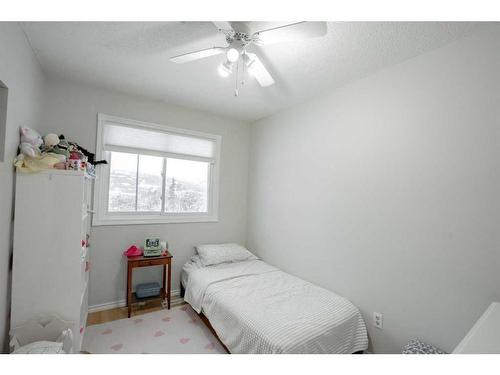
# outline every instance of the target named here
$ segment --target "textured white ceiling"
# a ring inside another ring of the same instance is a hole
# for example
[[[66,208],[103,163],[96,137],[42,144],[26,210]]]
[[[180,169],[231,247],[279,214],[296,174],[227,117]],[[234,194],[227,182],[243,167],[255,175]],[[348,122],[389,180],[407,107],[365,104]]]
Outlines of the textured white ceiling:
[[[168,61],[170,56],[216,45],[225,45],[225,37],[209,22],[165,22],[161,23],[113,22],[27,22],[22,25],[44,70],[51,74],[111,89],[177,104],[247,121],[254,121],[294,104],[386,67],[439,47],[491,25],[484,23],[364,23],[336,22],[328,23],[328,32],[325,37],[297,42],[271,45],[260,48],[254,46],[249,49],[257,52],[275,79],[276,85],[264,89],[248,76],[238,98],[233,96],[235,77],[221,78],[216,69],[224,57],[220,55],[181,65]],[[279,23],[262,22],[240,23],[232,23],[236,29],[251,31],[279,25]]]

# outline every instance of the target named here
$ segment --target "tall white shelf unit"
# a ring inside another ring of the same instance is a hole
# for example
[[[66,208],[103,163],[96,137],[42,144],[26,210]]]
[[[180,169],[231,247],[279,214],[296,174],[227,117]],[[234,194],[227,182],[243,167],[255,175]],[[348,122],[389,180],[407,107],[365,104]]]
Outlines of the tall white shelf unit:
[[[16,183],[14,239],[12,282],[11,327],[18,326],[35,317],[55,314],[63,319],[74,323],[73,336],[73,344],[74,352],[79,353],[86,324],[88,310],[89,246],[91,214],[91,200],[93,179],[82,171],[48,170],[37,173],[29,173],[17,172]]]

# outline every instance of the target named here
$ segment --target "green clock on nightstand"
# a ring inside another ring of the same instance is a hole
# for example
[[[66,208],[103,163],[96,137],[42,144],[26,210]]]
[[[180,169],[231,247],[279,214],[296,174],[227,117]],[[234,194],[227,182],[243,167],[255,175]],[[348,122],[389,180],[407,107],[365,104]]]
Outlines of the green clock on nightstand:
[[[146,257],[156,257],[161,255],[162,251],[162,250],[160,242],[160,238],[153,237],[151,238],[146,238],[144,244],[144,249],[143,256]]]

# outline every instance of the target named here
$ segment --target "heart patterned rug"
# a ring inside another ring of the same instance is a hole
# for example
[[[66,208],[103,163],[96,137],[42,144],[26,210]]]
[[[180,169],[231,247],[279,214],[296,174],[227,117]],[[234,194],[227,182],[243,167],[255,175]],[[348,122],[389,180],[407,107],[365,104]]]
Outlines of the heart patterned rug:
[[[219,354],[226,353],[222,346],[196,313],[188,304],[174,307],[169,310],[162,310],[102,324],[88,326],[85,332],[82,347],[82,351],[94,354],[107,354],[111,353],[124,354],[201,354],[206,353]]]

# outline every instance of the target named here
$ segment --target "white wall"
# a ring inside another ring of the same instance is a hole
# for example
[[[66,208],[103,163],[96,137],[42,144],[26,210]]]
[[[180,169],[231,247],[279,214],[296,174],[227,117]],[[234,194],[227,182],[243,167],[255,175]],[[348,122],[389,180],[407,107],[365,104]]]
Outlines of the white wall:
[[[248,246],[269,262],[349,298],[361,309],[368,324],[373,350],[378,353],[397,352],[411,337],[420,337],[450,352],[492,300],[500,298],[499,258],[500,124],[500,32],[492,32],[462,40],[362,79],[321,98],[287,110],[253,124],[249,184],[249,215]],[[372,311],[384,313],[384,330],[378,330],[372,327]]]
[[[39,117],[44,79],[42,72],[22,31],[16,23],[0,22],[0,79],[8,88],[8,100],[6,130],[5,157],[4,162],[0,162],[0,352],[8,350],[7,339],[9,327],[10,293],[10,280],[9,261],[12,249],[12,229],[14,174],[12,163],[17,151],[19,139],[19,126],[23,125],[38,128],[40,121]]]
[[[168,240],[173,257],[173,290],[179,289],[180,270],[182,266],[194,252],[193,246],[199,243],[213,243],[229,241],[244,243],[246,239],[246,206],[249,138],[249,128],[247,124],[180,107],[70,82],[48,76],[44,107],[44,132],[63,133],[68,139],[75,140],[91,151],[95,151],[97,119],[98,112],[122,117],[222,135],[219,211],[219,223],[195,223],[148,225],[107,226],[93,227],[91,242],[91,269],[89,299],[89,305],[99,305],[125,299],[126,267],[122,253],[131,244],[142,244],[145,237],[157,235]],[[134,284],[156,277],[161,282],[159,270],[139,270],[134,276]]]

